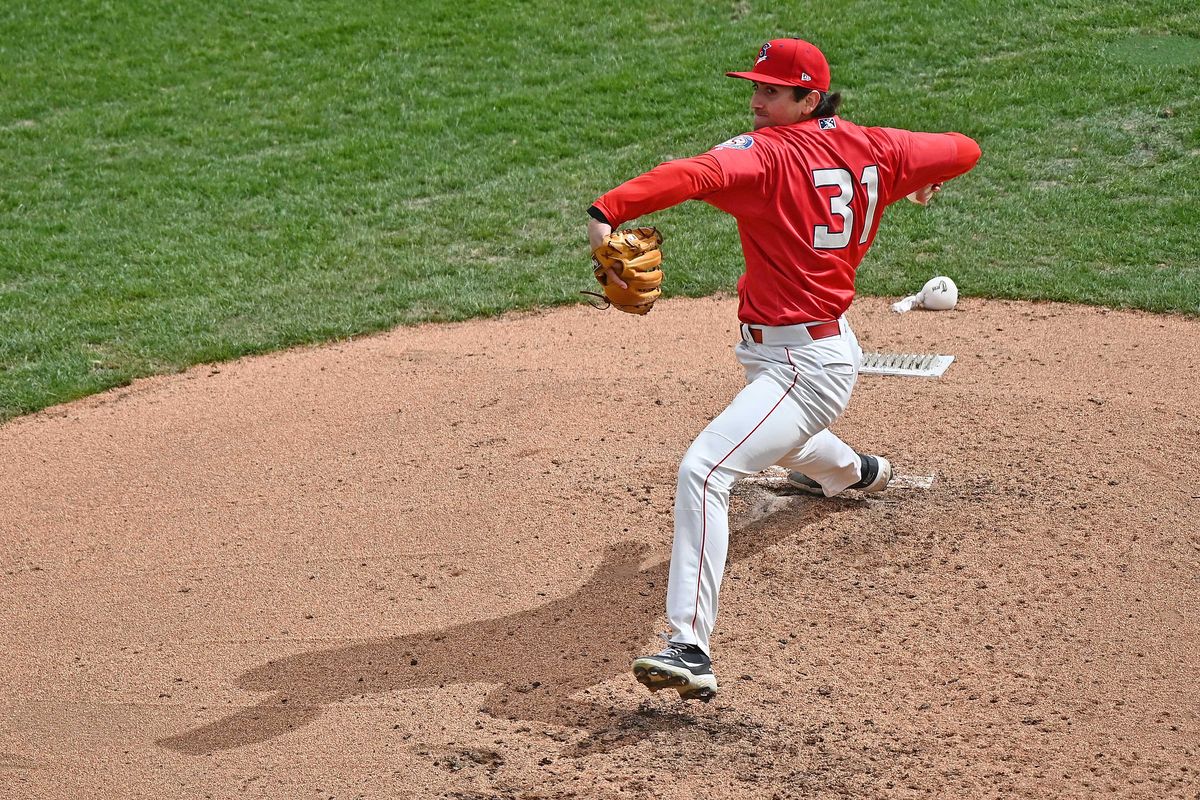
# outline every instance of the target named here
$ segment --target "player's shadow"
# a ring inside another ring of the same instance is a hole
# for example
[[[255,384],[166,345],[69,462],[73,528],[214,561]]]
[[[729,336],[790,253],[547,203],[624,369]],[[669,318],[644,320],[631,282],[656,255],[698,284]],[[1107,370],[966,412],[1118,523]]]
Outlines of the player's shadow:
[[[265,741],[312,722],[327,704],[354,697],[404,690],[441,687],[454,683],[485,683],[497,685],[486,697],[481,710],[495,717],[546,722],[588,730],[597,743],[643,737],[669,723],[657,718],[614,718],[608,704],[601,713],[593,704],[572,699],[572,695],[627,671],[632,659],[642,654],[661,622],[669,563],[662,561],[641,567],[648,545],[627,541],[610,546],[590,579],[574,593],[528,611],[432,631],[299,654],[268,662],[241,675],[235,685],[245,690],[272,693],[260,703],[196,729],[159,740],[158,744],[184,753],[200,755]],[[785,511],[760,522],[749,524],[732,534],[728,562],[746,559],[846,507],[846,500],[795,501]]]

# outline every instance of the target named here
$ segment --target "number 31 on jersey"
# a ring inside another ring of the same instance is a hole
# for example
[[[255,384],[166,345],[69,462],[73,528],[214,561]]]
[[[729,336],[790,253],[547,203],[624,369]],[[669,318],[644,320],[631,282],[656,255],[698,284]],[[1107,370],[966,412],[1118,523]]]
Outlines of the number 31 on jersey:
[[[815,249],[842,249],[850,244],[856,217],[851,206],[857,185],[865,188],[867,195],[867,208],[858,240],[858,244],[865,244],[873,224],[877,208],[879,189],[878,166],[867,165],[856,183],[850,170],[842,168],[819,169],[812,172],[815,187],[833,186],[838,188],[838,193],[829,196],[830,212],[843,220],[839,230],[831,231],[829,225],[815,225],[813,235],[813,245]]]

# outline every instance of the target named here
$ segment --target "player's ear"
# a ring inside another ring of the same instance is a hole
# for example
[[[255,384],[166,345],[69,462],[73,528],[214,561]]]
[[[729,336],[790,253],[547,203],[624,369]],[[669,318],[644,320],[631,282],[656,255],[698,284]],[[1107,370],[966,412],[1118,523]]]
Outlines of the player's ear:
[[[795,99],[800,105],[800,112],[803,118],[807,118],[811,117],[820,100],[820,93],[812,89],[805,90],[799,87],[793,89]]]

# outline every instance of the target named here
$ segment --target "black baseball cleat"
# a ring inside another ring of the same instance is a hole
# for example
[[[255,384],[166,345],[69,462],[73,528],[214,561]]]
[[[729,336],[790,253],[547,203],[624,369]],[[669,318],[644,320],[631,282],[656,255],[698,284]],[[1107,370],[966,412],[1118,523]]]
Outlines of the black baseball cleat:
[[[862,491],[866,493],[875,493],[883,491],[888,485],[892,476],[892,467],[888,460],[880,456],[858,454],[861,461],[861,472],[862,478],[856,483],[846,488]],[[793,471],[788,474],[788,481],[790,485],[807,493],[819,496],[824,496],[824,492],[820,484],[800,472]]]
[[[717,684],[709,656],[698,647],[694,645],[669,642],[667,647],[658,654],[637,658],[632,665],[633,672],[638,681],[654,692],[667,688],[675,688],[683,700],[696,699],[707,702],[717,695]]]
[[[824,493],[822,486],[819,483],[800,472],[796,471],[792,471],[788,473],[787,481],[793,487],[811,495],[823,497]]]

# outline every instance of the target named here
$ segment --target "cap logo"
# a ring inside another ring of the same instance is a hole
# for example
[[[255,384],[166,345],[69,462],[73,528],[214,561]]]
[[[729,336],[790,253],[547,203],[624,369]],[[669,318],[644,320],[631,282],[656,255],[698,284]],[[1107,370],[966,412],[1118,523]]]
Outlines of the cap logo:
[[[767,59],[767,53],[771,46],[769,42],[764,44],[760,50],[758,57],[756,61],[756,65]]]
[[[812,79],[810,75],[806,72],[802,72],[801,75],[801,80],[807,81],[811,81]]]

